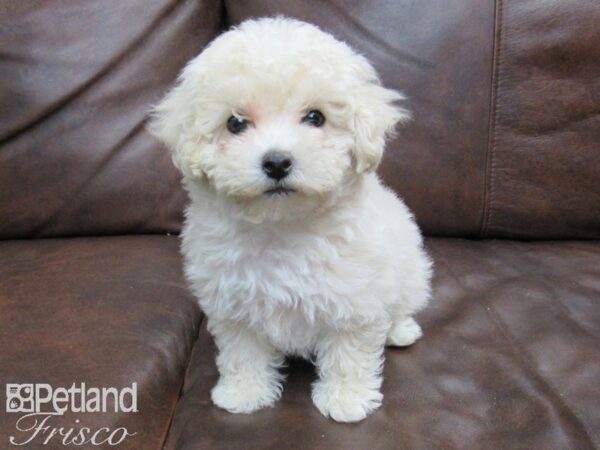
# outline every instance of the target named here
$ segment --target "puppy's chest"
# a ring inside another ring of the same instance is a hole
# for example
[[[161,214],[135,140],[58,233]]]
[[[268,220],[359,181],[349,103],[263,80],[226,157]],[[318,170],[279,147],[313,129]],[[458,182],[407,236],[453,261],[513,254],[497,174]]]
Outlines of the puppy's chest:
[[[204,298],[207,306],[221,311],[234,310],[238,313],[259,314],[264,318],[300,313],[308,319],[313,320],[318,311],[335,293],[329,288],[335,284],[336,272],[335,268],[340,262],[338,249],[333,242],[325,237],[303,233],[277,234],[266,231],[257,233],[236,234],[225,240],[198,240],[196,245],[193,277],[202,289],[201,303]]]

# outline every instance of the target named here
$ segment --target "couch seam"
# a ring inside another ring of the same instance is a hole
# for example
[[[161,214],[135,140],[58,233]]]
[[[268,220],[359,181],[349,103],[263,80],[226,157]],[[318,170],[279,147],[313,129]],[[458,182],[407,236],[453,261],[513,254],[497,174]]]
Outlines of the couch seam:
[[[220,15],[219,30],[217,34],[219,34],[227,31],[231,26],[228,8],[227,4],[227,0],[219,0],[220,10]]]
[[[496,0],[495,5],[494,32],[493,47],[491,88],[489,112],[488,137],[485,160],[484,193],[482,212],[480,223],[480,237],[486,237],[492,218],[492,208],[494,192],[495,153],[497,142],[496,121],[498,108],[499,77],[502,60],[502,40],[503,14],[504,0]]]
[[[184,366],[185,368],[179,388],[177,397],[174,402],[171,411],[169,419],[160,448],[161,450],[165,450],[166,448],[167,441],[171,433],[172,426],[177,408],[179,402],[183,396],[183,391],[188,375],[189,370],[192,360],[200,335],[206,317],[201,311],[201,316],[198,325],[186,362]]]

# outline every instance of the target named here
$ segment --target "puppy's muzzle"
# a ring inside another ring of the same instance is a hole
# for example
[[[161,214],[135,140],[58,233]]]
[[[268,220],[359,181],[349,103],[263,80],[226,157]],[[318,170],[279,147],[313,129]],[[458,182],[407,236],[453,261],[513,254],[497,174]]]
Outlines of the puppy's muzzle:
[[[270,178],[279,181],[283,179],[289,175],[293,168],[293,163],[290,153],[276,150],[266,152],[262,159],[262,171]]]

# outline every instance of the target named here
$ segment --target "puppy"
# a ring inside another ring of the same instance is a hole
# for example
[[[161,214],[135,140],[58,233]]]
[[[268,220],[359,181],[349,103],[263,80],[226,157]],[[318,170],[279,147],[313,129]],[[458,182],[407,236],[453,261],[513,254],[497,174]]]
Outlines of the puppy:
[[[420,232],[407,206],[382,184],[374,172],[382,157],[386,137],[408,114],[396,104],[403,96],[381,86],[376,72],[366,59],[313,25],[280,17],[250,20],[221,35],[185,67],[177,84],[154,109],[150,130],[169,147],[191,201],[187,209],[182,241],[186,277],[208,320],[208,328],[218,347],[217,365],[221,377],[211,393],[213,404],[234,413],[248,413],[274,404],[282,393],[281,367],[287,354],[315,359],[319,377],[312,387],[312,400],[321,413],[341,422],[359,421],[380,406],[384,345],[408,346],[421,336],[421,329],[412,316],[427,304],[430,293],[431,263],[423,248]]]

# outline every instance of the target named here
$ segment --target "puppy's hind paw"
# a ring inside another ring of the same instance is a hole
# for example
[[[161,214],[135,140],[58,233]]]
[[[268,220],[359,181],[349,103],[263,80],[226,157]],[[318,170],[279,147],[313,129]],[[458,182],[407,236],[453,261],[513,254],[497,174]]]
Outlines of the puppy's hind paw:
[[[418,323],[411,317],[409,317],[394,323],[389,332],[387,338],[386,345],[391,346],[408,346],[412,344],[422,336],[422,330]]]

